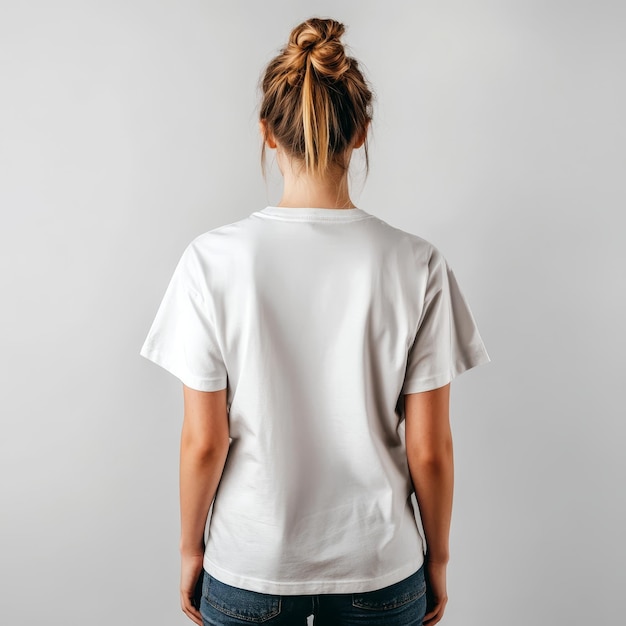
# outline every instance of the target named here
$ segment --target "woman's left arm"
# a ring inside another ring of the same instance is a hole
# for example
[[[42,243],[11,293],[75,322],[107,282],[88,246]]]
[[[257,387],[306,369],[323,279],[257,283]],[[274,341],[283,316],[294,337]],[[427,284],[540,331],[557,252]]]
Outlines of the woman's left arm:
[[[181,608],[197,624],[203,623],[193,601],[195,588],[202,569],[202,563],[205,545],[204,535],[208,513],[218,487],[229,450],[229,429],[227,403],[227,388],[209,392],[195,390],[183,385],[184,405],[184,418],[181,437],[180,458],[180,498],[181,534],[179,547],[181,555]]]

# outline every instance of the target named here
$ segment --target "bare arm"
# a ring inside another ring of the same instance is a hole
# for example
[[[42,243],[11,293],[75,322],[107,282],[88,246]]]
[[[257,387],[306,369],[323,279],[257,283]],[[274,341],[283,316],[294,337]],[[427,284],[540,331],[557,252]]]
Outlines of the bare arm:
[[[181,555],[181,607],[190,619],[201,626],[202,621],[197,602],[197,586],[201,579],[204,548],[204,533],[209,511],[219,484],[229,449],[229,430],[226,389],[212,392],[198,391],[183,385],[184,401],[184,419],[181,436],[180,457],[180,498],[181,534],[179,547]]]
[[[209,510],[219,484],[229,448],[229,439],[228,418],[226,404],[226,389],[213,392],[202,392],[183,386],[184,394],[184,419],[181,436],[180,459],[180,501],[181,523],[180,551],[191,553],[203,550],[204,532]]]
[[[423,622],[424,626],[432,626],[441,620],[447,601],[446,569],[449,558],[449,537],[452,507],[454,471],[452,438],[449,417],[450,383],[442,387],[424,392],[405,395],[406,439],[408,464],[418,503],[428,550],[425,554],[427,590],[427,611]]]

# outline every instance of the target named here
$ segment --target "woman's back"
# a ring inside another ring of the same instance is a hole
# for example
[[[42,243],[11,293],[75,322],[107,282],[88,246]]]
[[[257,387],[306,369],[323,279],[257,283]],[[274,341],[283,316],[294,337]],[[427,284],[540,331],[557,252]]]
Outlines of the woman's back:
[[[375,590],[401,580],[422,566],[424,549],[411,502],[412,487],[404,441],[403,394],[442,386],[463,370],[489,360],[470,311],[442,254],[428,241],[394,227],[362,209],[289,208],[268,206],[243,219],[197,236],[182,255],[141,354],[170,370],[191,387],[210,392],[228,386],[230,449],[213,507],[204,566],[208,572],[227,584],[266,593],[338,593]],[[420,324],[419,343],[413,345]]]

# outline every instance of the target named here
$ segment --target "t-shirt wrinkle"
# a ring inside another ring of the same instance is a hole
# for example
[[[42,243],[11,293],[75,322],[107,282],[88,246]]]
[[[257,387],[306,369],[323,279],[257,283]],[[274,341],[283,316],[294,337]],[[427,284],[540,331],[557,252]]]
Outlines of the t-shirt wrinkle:
[[[139,354],[200,392],[226,389],[231,445],[211,511],[203,565],[207,572],[229,585],[263,593],[282,594],[354,593],[376,590],[407,578],[424,563],[425,543],[406,455],[402,395],[436,389],[471,368],[490,361],[473,315],[457,279],[441,251],[426,239],[398,228],[359,208],[265,207],[244,218],[197,235],[185,248],[172,274]]]

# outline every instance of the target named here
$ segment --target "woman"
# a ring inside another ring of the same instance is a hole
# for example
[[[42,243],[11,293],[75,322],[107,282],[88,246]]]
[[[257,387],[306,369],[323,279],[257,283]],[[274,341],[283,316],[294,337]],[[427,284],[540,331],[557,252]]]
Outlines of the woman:
[[[447,600],[446,573],[453,484],[452,442],[449,420],[450,381],[459,374],[490,359],[452,269],[436,247],[419,236],[402,231],[352,204],[346,176],[352,151],[364,145],[366,160],[372,96],[355,59],[347,57],[340,39],[345,27],[335,20],[312,18],[296,27],[279,55],[269,63],[263,76],[260,115],[263,148],[274,149],[285,182],[281,202],[196,237],[183,252],[140,353],[178,377],[183,382],[184,414],[181,442],[181,606],[196,624],[233,625],[252,624],[304,626],[311,614],[317,626],[341,624],[432,625],[441,620]],[[203,534],[212,503],[208,539]],[[420,508],[411,504],[414,491]]]

